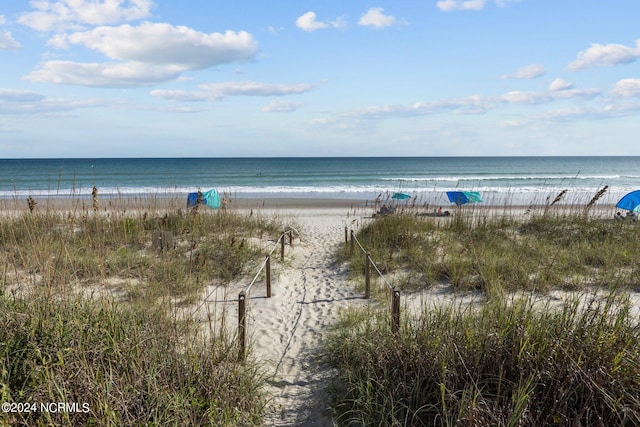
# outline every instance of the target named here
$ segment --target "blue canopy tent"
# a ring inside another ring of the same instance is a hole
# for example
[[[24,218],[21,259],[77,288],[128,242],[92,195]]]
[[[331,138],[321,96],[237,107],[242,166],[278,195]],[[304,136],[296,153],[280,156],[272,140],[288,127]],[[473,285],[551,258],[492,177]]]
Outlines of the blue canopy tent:
[[[616,205],[617,208],[624,209],[630,211],[637,212],[635,213],[640,213],[640,190],[636,190],[627,194],[619,200],[619,201]]]
[[[463,205],[467,203],[477,203],[483,201],[481,197],[479,192],[467,191],[448,191],[447,196],[450,202],[454,203],[459,206],[459,205]]]
[[[221,200],[219,195],[215,189],[211,189],[203,193],[201,192],[193,192],[188,194],[187,203],[187,208],[195,207],[199,203],[205,205],[210,208],[215,209],[220,208],[221,204]]]

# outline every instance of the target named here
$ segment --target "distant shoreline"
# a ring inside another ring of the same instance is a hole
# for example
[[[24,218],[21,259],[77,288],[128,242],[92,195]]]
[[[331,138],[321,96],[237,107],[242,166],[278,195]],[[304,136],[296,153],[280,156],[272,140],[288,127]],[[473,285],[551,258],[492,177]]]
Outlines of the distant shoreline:
[[[229,210],[272,211],[270,212],[314,210],[318,211],[331,210],[370,210],[373,215],[384,204],[395,205],[401,212],[404,208],[417,213],[431,213],[438,208],[454,213],[459,212],[468,212],[517,215],[531,212],[541,212],[548,208],[552,211],[568,213],[582,211],[587,203],[573,203],[561,202],[549,207],[543,203],[480,203],[457,206],[451,203],[441,204],[431,204],[423,202],[398,202],[391,200],[380,201],[360,199],[336,198],[265,197],[257,198],[239,198],[229,199],[226,206]],[[185,197],[119,195],[117,196],[98,196],[97,207],[99,212],[169,211],[188,210]],[[60,211],[71,212],[94,212],[92,197],[80,196],[78,197],[34,197],[35,205],[34,212]],[[0,211],[9,212],[28,212],[29,208],[27,197],[0,198]],[[613,203],[602,200],[589,210],[603,217],[611,216],[617,211]],[[203,212],[213,211],[202,205]]]
[[[332,208],[363,208],[375,206],[375,201],[360,199],[320,198],[272,197],[265,197],[261,198],[231,198],[226,206],[230,209],[300,209],[311,208],[315,209]],[[142,209],[157,210],[176,209],[187,209],[186,198],[182,197],[126,195],[108,196],[98,196],[98,210]],[[65,197],[61,196],[57,197],[34,196],[35,210],[69,210],[80,209],[93,210],[93,201],[91,196]],[[0,209],[11,210],[28,210],[27,196],[22,197],[0,198]]]

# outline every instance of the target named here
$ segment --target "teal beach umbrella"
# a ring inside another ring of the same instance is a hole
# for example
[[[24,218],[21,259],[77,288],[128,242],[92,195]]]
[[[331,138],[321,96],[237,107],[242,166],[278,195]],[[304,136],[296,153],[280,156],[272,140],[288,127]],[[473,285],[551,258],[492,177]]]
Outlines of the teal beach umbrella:
[[[412,197],[410,194],[401,192],[397,192],[392,195],[392,199],[400,200],[404,200],[409,199]]]
[[[215,188],[203,193],[203,200],[207,207],[214,209],[216,209],[220,208],[221,204],[221,199]]]

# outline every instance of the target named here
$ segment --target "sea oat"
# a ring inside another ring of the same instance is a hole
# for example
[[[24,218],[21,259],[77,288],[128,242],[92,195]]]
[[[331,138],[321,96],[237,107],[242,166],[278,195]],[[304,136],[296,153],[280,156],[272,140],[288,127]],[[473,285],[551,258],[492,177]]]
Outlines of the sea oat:
[[[566,194],[568,190],[566,189],[559,193],[549,206],[552,206],[563,199]]]
[[[588,209],[594,204],[605,194],[608,189],[608,185],[607,185],[600,190],[599,190],[586,206],[586,209]]]

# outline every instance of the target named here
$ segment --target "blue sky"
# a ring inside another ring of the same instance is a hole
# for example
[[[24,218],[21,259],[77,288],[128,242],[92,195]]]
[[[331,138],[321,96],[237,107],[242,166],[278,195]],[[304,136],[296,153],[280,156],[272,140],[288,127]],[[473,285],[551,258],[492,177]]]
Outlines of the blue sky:
[[[476,0],[312,1],[108,0],[3,0],[0,4],[0,158],[57,157],[308,156],[605,155],[640,155],[640,2],[625,0]]]

